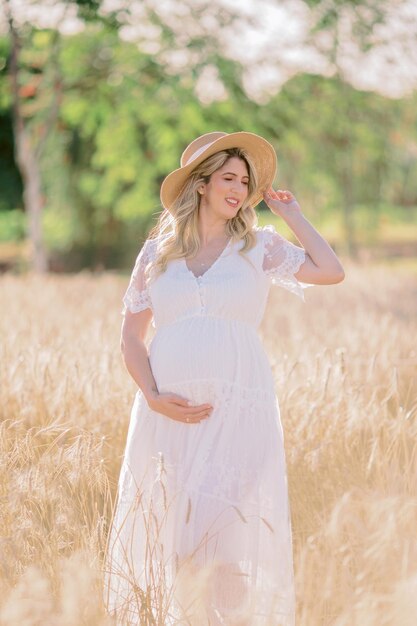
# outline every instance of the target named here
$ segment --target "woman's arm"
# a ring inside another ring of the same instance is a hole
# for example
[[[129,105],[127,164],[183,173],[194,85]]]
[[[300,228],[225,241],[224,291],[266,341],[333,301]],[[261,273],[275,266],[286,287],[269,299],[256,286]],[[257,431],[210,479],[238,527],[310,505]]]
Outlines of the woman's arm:
[[[318,232],[302,213],[299,204],[291,192],[279,190],[275,191],[271,187],[264,195],[264,200],[273,213],[280,216],[288,225],[294,233],[306,252],[306,259],[295,276],[299,280],[305,283],[318,284],[332,284],[341,282],[345,276],[344,270],[338,258],[328,243]]]
[[[128,371],[142,391],[149,405],[152,400],[157,397],[158,393],[157,385],[150,366],[147,349],[145,342],[146,334],[152,319],[152,311],[148,308],[144,310],[134,314],[127,311],[122,324],[120,347],[123,354],[125,364]]]

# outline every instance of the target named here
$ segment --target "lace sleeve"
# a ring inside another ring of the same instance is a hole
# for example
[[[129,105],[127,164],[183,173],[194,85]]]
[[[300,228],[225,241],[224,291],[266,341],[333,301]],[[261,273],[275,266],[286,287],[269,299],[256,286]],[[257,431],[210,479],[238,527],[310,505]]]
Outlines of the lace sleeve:
[[[147,239],[141,249],[136,259],[134,267],[132,271],[129,284],[123,298],[123,308],[120,314],[125,315],[127,310],[133,313],[139,312],[147,308],[152,308],[151,302],[145,278],[145,268],[152,259],[153,245],[153,240]]]
[[[271,279],[272,284],[280,286],[294,293],[304,300],[304,289],[312,285],[298,281],[294,275],[299,269],[305,260],[306,254],[304,248],[295,245],[287,240],[278,233],[273,225],[268,225],[262,228],[264,245],[264,252],[262,269]]]

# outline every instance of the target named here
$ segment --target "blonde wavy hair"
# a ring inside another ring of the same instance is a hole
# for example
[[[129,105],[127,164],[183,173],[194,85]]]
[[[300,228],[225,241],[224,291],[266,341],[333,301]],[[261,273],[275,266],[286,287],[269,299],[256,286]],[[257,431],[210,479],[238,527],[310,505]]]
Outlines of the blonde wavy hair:
[[[238,253],[245,257],[244,253],[253,248],[256,242],[256,236],[253,229],[257,224],[258,220],[256,212],[251,205],[251,201],[257,189],[258,183],[257,173],[248,153],[241,148],[233,148],[217,152],[206,159],[191,172],[179,195],[171,207],[171,211],[164,209],[160,215],[157,223],[150,231],[148,239],[160,239],[157,249],[156,259],[149,264],[146,269],[146,276],[156,275],[165,271],[170,260],[188,257],[194,257],[200,249],[200,241],[198,231],[198,214],[201,197],[197,190],[202,183],[208,183],[212,174],[225,165],[227,161],[234,157],[241,159],[246,163],[249,177],[248,194],[242,206],[234,217],[227,221],[226,232],[233,242],[243,239],[244,244]]]

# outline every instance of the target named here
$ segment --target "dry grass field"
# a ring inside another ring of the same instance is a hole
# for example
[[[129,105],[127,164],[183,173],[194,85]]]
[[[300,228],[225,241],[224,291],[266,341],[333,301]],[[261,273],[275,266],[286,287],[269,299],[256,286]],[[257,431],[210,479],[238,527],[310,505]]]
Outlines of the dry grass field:
[[[345,264],[347,276],[341,285],[308,288],[305,303],[281,289],[273,287],[260,332],[274,372],[285,437],[293,530],[297,599],[297,626],[415,626],[417,609],[417,273],[415,267],[363,267]],[[74,276],[1,276],[0,281],[0,425],[1,429],[0,478],[0,624],[6,626],[101,626],[113,624],[102,609],[100,569],[134,393],[137,388],[125,369],[119,348],[120,302],[128,278],[107,274],[96,276],[85,273]]]

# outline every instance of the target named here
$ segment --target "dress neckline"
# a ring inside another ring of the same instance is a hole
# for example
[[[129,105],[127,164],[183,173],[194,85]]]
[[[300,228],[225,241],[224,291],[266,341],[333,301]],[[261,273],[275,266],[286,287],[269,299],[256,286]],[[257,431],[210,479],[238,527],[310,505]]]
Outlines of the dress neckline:
[[[227,243],[220,254],[217,257],[213,262],[203,273],[198,276],[196,276],[192,270],[188,267],[187,262],[185,257],[182,258],[183,263],[186,269],[193,277],[193,278],[197,280],[202,278],[208,274],[220,260],[223,256],[231,243],[232,239],[232,237],[230,237]]]

